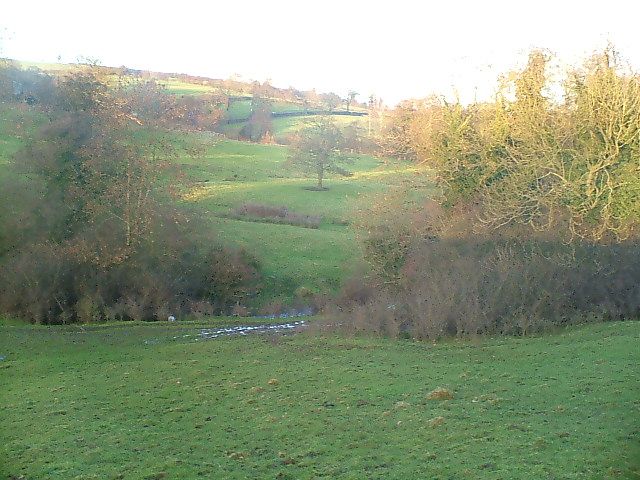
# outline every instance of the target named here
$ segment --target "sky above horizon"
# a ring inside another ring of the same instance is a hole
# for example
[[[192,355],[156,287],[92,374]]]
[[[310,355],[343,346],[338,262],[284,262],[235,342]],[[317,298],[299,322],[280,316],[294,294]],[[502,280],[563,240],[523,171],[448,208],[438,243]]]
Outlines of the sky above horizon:
[[[524,66],[528,52],[535,48],[547,49],[558,57],[557,65],[576,65],[611,42],[636,71],[640,70],[640,47],[638,21],[640,3],[629,0],[583,1],[542,0],[521,2],[500,0],[429,2],[415,0],[375,1],[350,0],[298,1],[289,0],[222,2],[184,0],[169,4],[146,1],[38,1],[22,0],[3,5],[0,20],[0,56],[32,62],[74,62],[80,57],[96,58],[104,65],[225,78],[236,75],[248,80],[270,80],[274,86],[335,92],[343,96],[351,89],[359,92],[361,101],[374,94],[392,105],[402,99],[426,97],[431,94],[453,95],[457,91],[463,101],[488,99],[495,90],[498,75]]]

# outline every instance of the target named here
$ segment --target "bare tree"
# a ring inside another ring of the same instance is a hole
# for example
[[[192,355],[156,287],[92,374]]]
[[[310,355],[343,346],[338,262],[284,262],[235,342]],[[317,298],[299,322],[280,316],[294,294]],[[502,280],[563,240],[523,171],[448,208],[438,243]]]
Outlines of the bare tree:
[[[359,93],[354,90],[350,90],[347,95],[346,104],[346,109],[348,113],[350,111],[350,107],[353,102],[358,94]]]
[[[336,125],[327,117],[321,117],[302,130],[292,143],[289,150],[288,164],[298,168],[304,172],[313,175],[317,178],[317,190],[326,190],[323,184],[324,177],[328,172],[346,176],[352,175],[340,165],[351,162],[351,158],[344,154],[343,148],[344,139],[342,134]]]

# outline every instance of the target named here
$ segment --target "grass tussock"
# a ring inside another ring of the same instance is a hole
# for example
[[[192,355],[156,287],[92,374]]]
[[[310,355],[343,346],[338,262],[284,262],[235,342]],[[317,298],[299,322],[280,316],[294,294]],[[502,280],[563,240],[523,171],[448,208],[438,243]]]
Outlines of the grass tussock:
[[[454,398],[453,394],[448,388],[438,387],[432,391],[426,396],[427,400],[450,400]]]

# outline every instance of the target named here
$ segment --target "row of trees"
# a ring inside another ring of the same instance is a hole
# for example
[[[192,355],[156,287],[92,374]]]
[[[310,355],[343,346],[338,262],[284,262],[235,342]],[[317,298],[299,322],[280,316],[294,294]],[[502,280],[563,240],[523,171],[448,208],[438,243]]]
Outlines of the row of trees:
[[[290,103],[302,105],[305,110],[323,108],[332,111],[343,105],[348,112],[352,106],[366,108],[367,104],[357,101],[358,92],[350,89],[344,98],[333,92],[320,93],[314,89],[306,91],[290,87],[285,89],[272,86],[270,80],[262,82],[254,81],[249,83],[240,80],[236,77],[224,80],[215,80],[182,75],[177,77],[186,81],[217,87],[220,92],[230,97],[238,96],[257,97],[268,99],[272,101],[277,100]],[[168,75],[161,75],[160,78],[168,78]]]
[[[25,103],[50,112],[73,109],[86,109],[87,105],[81,105],[90,95],[99,95],[90,91],[102,90],[101,94],[111,91],[117,100],[120,110],[139,125],[178,129],[214,130],[223,116],[224,96],[218,95],[181,96],[169,94],[166,88],[152,79],[142,80],[123,71],[118,76],[114,75],[113,70],[100,67],[83,66],[69,75],[62,77],[47,74],[37,69],[23,69],[13,62],[4,60],[0,66],[0,99],[9,103]]]
[[[363,108],[368,108],[368,104],[357,101],[358,92],[352,89],[343,97],[333,92],[319,93],[314,89],[307,91],[297,89],[293,87],[286,88],[279,88],[272,85],[269,79],[262,82],[256,81],[243,81],[237,75],[227,79],[215,79],[185,74],[174,74],[144,71],[121,67],[117,69],[106,67],[94,66],[104,75],[133,78],[137,81],[161,83],[168,81],[177,80],[187,83],[212,87],[222,102],[228,106],[230,101],[235,97],[256,97],[273,101],[280,101],[302,105],[305,110],[321,108],[332,111],[342,106],[349,112],[354,105]]]
[[[261,83],[255,81],[252,85],[251,93],[252,97],[258,97],[271,100],[279,100],[295,104],[299,104],[303,106],[304,110],[309,110],[313,108],[322,108],[331,112],[344,105],[346,111],[350,111],[352,106],[366,107],[366,105],[358,103],[356,99],[358,95],[357,91],[350,89],[344,98],[334,92],[318,93],[315,89],[308,91],[299,90],[292,87],[285,89],[281,89],[274,87],[268,81]]]

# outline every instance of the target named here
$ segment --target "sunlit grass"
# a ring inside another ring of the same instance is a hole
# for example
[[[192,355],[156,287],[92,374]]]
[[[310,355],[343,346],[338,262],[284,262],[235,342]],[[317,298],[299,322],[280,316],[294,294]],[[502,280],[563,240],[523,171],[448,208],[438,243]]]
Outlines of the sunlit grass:
[[[277,298],[287,303],[296,292],[303,288],[312,293],[323,293],[336,291],[345,277],[356,267],[361,255],[353,230],[343,227],[322,226],[319,230],[286,225],[242,221],[211,216],[209,220],[218,238],[231,244],[243,247],[259,259],[263,277],[258,298],[263,304]]]
[[[302,129],[310,122],[318,117],[315,115],[303,115],[294,117],[280,117],[272,119],[273,133],[277,142],[284,143],[287,137]],[[338,125],[343,127],[354,123],[367,132],[370,126],[368,117],[360,117],[340,115],[330,115],[331,119]],[[229,113],[225,114],[227,119],[236,119],[247,118],[250,114],[250,101],[239,101],[233,103]],[[238,136],[245,123],[236,123],[222,126],[221,131],[227,135],[234,137]],[[303,106],[287,104],[295,108],[290,109],[286,104],[282,104],[281,110],[274,106],[274,111],[301,111]],[[240,104],[234,108],[235,104]]]
[[[170,79],[166,80],[162,80],[157,83],[164,85],[169,93],[184,95],[205,94],[209,94],[218,92],[219,88],[212,86],[186,82],[176,79]]]
[[[351,177],[332,176],[325,181],[330,190],[321,192],[305,189],[314,185],[315,180],[286,165],[287,147],[222,140],[210,145],[202,157],[181,158],[181,164],[195,184],[183,197],[188,205],[198,210],[198,215],[216,237],[230,243],[242,246],[259,260],[265,279],[259,299],[278,298],[289,299],[302,287],[316,293],[333,292],[363,259],[356,237],[356,232],[351,224],[355,205],[361,205],[392,188],[409,183],[429,192],[430,185],[424,183],[424,176],[413,166],[407,163],[390,162],[368,156],[359,156],[349,168],[354,172]],[[319,229],[245,221],[220,217],[246,202],[286,207],[300,214],[319,215],[324,218]]]

